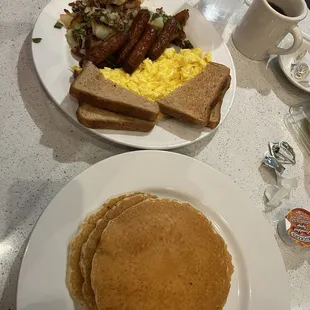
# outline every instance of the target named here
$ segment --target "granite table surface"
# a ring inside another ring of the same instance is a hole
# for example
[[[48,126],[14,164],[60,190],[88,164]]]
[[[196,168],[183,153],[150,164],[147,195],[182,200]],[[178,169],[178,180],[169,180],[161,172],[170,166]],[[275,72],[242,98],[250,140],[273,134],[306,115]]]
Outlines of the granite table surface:
[[[0,267],[0,310],[16,310],[16,294],[19,269],[29,236],[38,218],[52,199],[72,178],[95,163],[111,156],[133,150],[98,139],[72,123],[58,110],[42,88],[34,68],[31,52],[31,31],[40,12],[49,0],[0,0],[0,44],[1,48],[0,113]],[[237,88],[234,103],[228,116],[212,137],[207,138],[195,144],[174,151],[193,157],[206,163],[225,174],[247,194],[273,228],[286,268],[290,289],[291,309],[296,310],[310,310],[310,251],[303,249],[287,247],[276,234],[276,223],[291,209],[297,207],[310,208],[310,159],[300,144],[294,138],[294,134],[285,121],[288,116],[289,107],[310,100],[310,95],[301,91],[290,83],[281,71],[276,58],[269,63],[252,61],[238,53],[231,40],[231,32],[247,8],[244,4],[227,24],[215,25],[227,43],[235,63],[237,78]],[[267,142],[284,140],[290,143],[296,151],[297,163],[287,169],[290,175],[298,178],[298,188],[292,191],[289,199],[285,200],[279,208],[270,208],[265,205],[264,190],[271,184],[275,184],[275,178],[261,163],[262,156],[267,150]],[[303,31],[310,34],[310,16],[300,24]]]

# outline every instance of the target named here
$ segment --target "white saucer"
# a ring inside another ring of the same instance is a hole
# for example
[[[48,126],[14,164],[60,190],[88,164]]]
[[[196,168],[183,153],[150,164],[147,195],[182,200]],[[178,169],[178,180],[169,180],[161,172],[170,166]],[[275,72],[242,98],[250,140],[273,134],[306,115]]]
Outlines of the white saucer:
[[[303,44],[302,45],[297,52],[287,55],[282,55],[278,56],[278,58],[279,64],[283,72],[291,83],[298,87],[306,92],[310,93],[310,86],[308,87],[301,84],[296,81],[292,78],[290,73],[291,65],[297,54],[302,50],[307,49],[310,54],[310,36],[305,34],[303,34],[304,38]],[[281,43],[281,47],[284,48],[288,48],[291,46],[292,42],[292,38],[288,37],[286,37]]]

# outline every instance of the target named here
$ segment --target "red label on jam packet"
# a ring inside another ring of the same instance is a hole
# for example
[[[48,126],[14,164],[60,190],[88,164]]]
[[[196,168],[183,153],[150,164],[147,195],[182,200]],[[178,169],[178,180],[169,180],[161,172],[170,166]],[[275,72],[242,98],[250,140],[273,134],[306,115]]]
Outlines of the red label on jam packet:
[[[287,228],[288,235],[292,238],[292,240],[301,246],[306,247],[310,247],[310,212],[304,209],[298,208],[297,209],[293,209],[286,217],[287,221],[289,222]]]

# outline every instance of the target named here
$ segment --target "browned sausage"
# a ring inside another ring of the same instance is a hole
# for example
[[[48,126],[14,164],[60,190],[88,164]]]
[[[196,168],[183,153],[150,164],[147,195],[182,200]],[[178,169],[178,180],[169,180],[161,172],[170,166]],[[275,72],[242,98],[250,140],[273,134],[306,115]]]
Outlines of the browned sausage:
[[[127,73],[133,73],[143,61],[149,50],[154,43],[157,38],[157,29],[150,25],[148,25],[145,30],[141,38],[136,45],[130,54],[128,58],[124,63],[123,68]]]
[[[169,45],[169,44],[179,36],[179,32],[180,30],[178,29],[179,25],[177,21],[173,18],[169,18],[159,36],[151,48],[148,54],[150,59],[154,61],[160,57],[164,51]]]
[[[101,41],[97,44],[89,49],[88,53],[85,56],[82,61],[82,63],[85,61],[91,61],[93,64],[98,65],[98,64],[103,62],[106,58],[113,54],[122,47],[127,40],[128,36],[123,32],[119,32],[114,35],[108,39],[104,41]]]
[[[186,34],[185,34],[184,30],[179,30],[178,37],[177,35],[176,41],[177,39],[184,40],[186,38]]]
[[[123,64],[126,59],[129,55],[131,51],[137,43],[143,34],[144,31],[148,24],[148,22],[150,18],[150,13],[147,9],[143,9],[138,12],[138,13],[133,21],[128,33],[128,42],[120,51],[115,60],[115,64],[119,66]]]
[[[189,11],[186,9],[182,11],[173,16],[178,22],[182,28],[184,27],[186,23],[189,18]],[[186,40],[186,35],[183,29],[179,31],[179,35],[178,36],[172,43],[182,48],[184,48],[187,46],[184,42],[185,38]]]
[[[174,16],[175,19],[179,22],[182,27],[184,27],[186,23],[189,18],[189,11],[190,10],[186,9],[180,12],[175,15]]]

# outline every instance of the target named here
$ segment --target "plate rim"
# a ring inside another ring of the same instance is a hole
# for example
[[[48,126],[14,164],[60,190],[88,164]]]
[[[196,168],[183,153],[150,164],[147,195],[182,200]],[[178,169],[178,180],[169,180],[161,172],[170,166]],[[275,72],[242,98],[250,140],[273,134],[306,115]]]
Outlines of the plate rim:
[[[181,154],[164,151],[142,150],[140,151],[136,151],[128,152],[109,157],[91,166],[80,173],[69,181],[54,197],[42,213],[34,226],[27,243],[26,249],[23,255],[18,280],[16,299],[17,310],[21,309],[19,306],[18,296],[21,289],[21,277],[25,270],[25,265],[33,236],[36,232],[39,223],[46,212],[52,210],[53,202],[55,200],[60,196],[65,194],[72,184],[80,179],[82,181],[87,174],[93,174],[100,170],[98,167],[108,165],[110,161],[122,161],[123,158],[135,156],[137,154],[143,158],[145,153],[149,156],[154,156],[154,158],[159,154],[164,157],[168,157],[168,161],[172,158],[177,157],[186,162],[193,163],[206,168],[206,170],[212,171],[228,184],[235,192],[241,194],[242,198],[251,205],[247,212],[254,213],[252,218],[262,223],[265,236],[263,241],[268,241],[269,244],[273,242],[273,250],[276,254],[277,257],[272,258],[277,260],[273,262],[278,264],[276,274],[286,278],[286,282],[280,284],[282,292],[286,291],[285,297],[279,296],[282,300],[286,298],[287,307],[290,307],[289,288],[289,284],[287,280],[287,274],[282,255],[274,237],[274,232],[268,222],[263,216],[259,210],[251,200],[247,194],[243,191],[227,176],[213,167],[200,161],[197,159]],[[279,269],[282,269],[281,274],[279,274]],[[250,291],[252,286],[250,282]],[[259,234],[259,238],[261,238],[261,234]],[[206,188],[206,185],[202,186]]]
[[[66,112],[65,108],[61,105],[57,103],[57,101],[53,95],[43,81],[38,68],[35,56],[35,44],[31,44],[31,53],[36,73],[42,86],[52,100],[54,105],[56,105],[60,110],[63,113],[71,120],[74,125],[78,124],[79,129],[84,129],[86,133],[95,134],[99,138],[105,140],[121,145],[134,148],[140,150],[171,150],[184,147],[193,144],[202,140],[215,134],[218,129],[223,123],[230,112],[235,99],[237,84],[236,70],[234,60],[228,47],[226,43],[211,22],[207,21],[210,27],[212,27],[221,38],[224,47],[231,62],[230,74],[232,79],[232,88],[231,86],[232,94],[230,103],[225,115],[222,115],[220,122],[216,128],[204,133],[197,138],[193,140],[189,141],[185,141],[181,143],[176,143],[176,144],[172,142],[168,145],[163,145],[159,146],[153,145],[145,145],[142,143],[138,143],[123,141],[119,141],[118,139],[114,139],[112,135],[105,133],[101,133],[94,129],[88,128],[79,123],[76,117]],[[50,0],[45,6],[40,13],[37,18],[31,33],[32,35],[36,28],[39,19],[49,5],[53,2],[59,2],[56,0]],[[198,11],[200,15],[201,14],[194,5],[189,5],[194,9]]]

